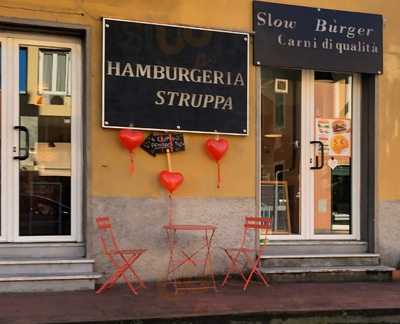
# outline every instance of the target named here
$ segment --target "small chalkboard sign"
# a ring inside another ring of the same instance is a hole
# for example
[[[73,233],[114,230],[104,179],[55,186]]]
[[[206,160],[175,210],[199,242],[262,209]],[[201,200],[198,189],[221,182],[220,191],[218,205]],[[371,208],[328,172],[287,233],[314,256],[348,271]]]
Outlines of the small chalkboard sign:
[[[151,133],[145,140],[140,147],[153,156],[156,156],[156,154],[165,153],[169,150],[169,152],[173,152],[184,151],[185,147],[183,134],[157,134]]]
[[[270,217],[273,219],[272,228],[272,233],[288,234],[291,233],[290,215],[289,206],[289,201],[288,192],[287,181],[261,181],[261,217]]]

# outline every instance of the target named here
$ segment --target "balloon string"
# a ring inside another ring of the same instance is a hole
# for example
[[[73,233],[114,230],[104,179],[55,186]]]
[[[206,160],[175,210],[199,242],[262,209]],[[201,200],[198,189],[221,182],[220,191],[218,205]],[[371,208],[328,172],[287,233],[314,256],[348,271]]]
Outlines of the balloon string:
[[[129,172],[133,175],[135,171],[134,158],[133,150],[132,152],[131,150],[129,154],[130,161],[129,168]]]
[[[172,136],[173,135],[169,134],[169,144],[170,152],[173,152],[173,145]]]
[[[168,196],[169,197],[168,204],[168,220],[169,224],[172,224],[173,211],[172,206],[173,208],[172,203],[172,197],[170,193]]]
[[[221,183],[221,179],[220,164],[218,160],[217,163],[217,187],[219,190]]]

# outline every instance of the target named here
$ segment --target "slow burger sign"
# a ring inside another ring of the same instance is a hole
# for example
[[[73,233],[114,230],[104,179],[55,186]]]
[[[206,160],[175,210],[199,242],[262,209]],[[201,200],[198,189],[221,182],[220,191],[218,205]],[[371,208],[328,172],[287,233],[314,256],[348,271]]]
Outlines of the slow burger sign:
[[[372,73],[382,73],[383,65],[382,32],[383,19],[381,15],[333,10],[271,3],[260,1],[253,1],[253,27],[255,32],[254,45],[254,60],[256,64],[281,67],[319,69],[326,71]]]

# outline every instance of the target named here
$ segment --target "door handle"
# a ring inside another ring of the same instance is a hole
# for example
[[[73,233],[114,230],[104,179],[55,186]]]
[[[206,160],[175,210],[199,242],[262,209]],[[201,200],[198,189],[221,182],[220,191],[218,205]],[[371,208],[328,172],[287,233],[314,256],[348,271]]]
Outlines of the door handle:
[[[324,165],[324,144],[320,141],[310,141],[310,144],[318,144],[321,158],[321,164],[319,164],[319,157],[317,154],[315,157],[315,162],[314,166],[310,167],[310,169],[315,170],[322,169]]]
[[[25,153],[22,155],[14,156],[13,158],[20,161],[28,159],[29,155],[29,131],[27,127],[23,126],[14,126],[14,130],[18,130],[20,132],[24,132],[26,136],[25,137],[25,149],[24,147]]]

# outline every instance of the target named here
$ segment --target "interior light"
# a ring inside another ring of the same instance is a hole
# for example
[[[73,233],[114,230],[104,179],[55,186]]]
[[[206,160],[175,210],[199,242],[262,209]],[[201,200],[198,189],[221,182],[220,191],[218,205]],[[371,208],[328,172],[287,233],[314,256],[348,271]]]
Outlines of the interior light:
[[[282,134],[265,134],[264,137],[267,138],[281,138],[282,136]]]

